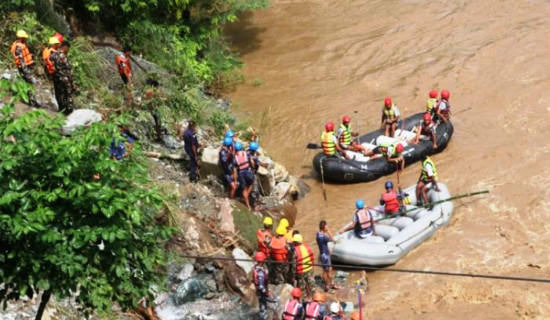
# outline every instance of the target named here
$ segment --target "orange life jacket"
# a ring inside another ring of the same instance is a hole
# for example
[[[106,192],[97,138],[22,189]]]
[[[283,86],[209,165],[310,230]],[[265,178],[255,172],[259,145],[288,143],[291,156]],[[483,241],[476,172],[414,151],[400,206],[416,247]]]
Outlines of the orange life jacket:
[[[287,245],[287,241],[284,236],[280,236],[282,237],[276,237],[272,239],[271,244],[271,256],[274,260],[279,261],[288,261],[288,250],[286,246]]]
[[[386,213],[395,213],[399,212],[399,203],[398,201],[396,192],[392,190],[391,192],[382,194],[382,199],[384,200],[385,204],[385,209]]]
[[[371,221],[371,217],[369,213],[366,209],[361,209],[356,212],[357,220],[357,221],[359,224],[360,230],[364,230],[372,226]]]
[[[57,51],[55,48],[50,47],[46,47],[43,51],[42,54],[42,58],[46,66],[46,67],[48,74],[52,75],[55,71],[55,68],[53,63],[50,59],[51,54]]]
[[[23,57],[24,62],[26,66],[32,65],[33,63],[33,59],[32,55],[29,50],[28,46],[24,43],[20,42],[20,40],[16,40],[12,45],[10,50],[14,56],[14,61],[18,68],[22,68],[22,62],[21,62],[19,57],[18,56],[17,57],[15,52],[18,47],[22,49]]]
[[[118,68],[120,74],[129,75],[131,74],[131,65],[130,58],[125,56],[124,54],[120,54],[115,57],[115,62]]]
[[[284,320],[295,320],[298,312],[300,302],[292,298],[292,300],[289,300],[286,302],[282,318]]]
[[[249,169],[250,167],[249,159],[247,155],[244,151],[238,151],[235,155],[235,159],[237,163],[237,169],[240,171]]]
[[[320,310],[320,306],[318,302],[314,301],[307,304],[305,312],[305,319],[317,319],[318,315],[319,317]]]
[[[269,249],[264,242],[266,237],[268,236],[268,237],[272,238],[272,235],[270,231],[269,230],[265,230],[259,229],[257,232],[258,245],[259,251],[263,252],[266,256],[269,256]]]
[[[302,274],[310,271],[313,269],[314,257],[313,251],[311,249],[306,243],[304,243],[295,246],[296,264],[296,274]]]

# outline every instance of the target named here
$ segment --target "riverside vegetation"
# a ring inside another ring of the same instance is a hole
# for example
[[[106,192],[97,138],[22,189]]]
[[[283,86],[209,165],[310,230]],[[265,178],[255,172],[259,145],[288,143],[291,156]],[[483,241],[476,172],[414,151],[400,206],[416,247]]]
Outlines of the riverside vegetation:
[[[118,132],[114,120],[133,119],[138,114],[123,97],[123,89],[113,83],[118,77],[114,68],[103,59],[97,49],[98,39],[110,34],[163,69],[135,70],[138,79],[152,78],[161,83],[163,98],[157,100],[157,106],[169,131],[177,131],[176,119],[190,118],[220,134],[226,124],[235,125],[235,120],[227,108],[220,108],[215,98],[220,93],[243,80],[238,71],[240,63],[229,49],[222,35],[223,25],[237,20],[237,14],[267,6],[264,0],[203,1],[199,0],[143,0],[83,1],[11,0],[0,3],[0,66],[2,70],[13,67],[9,49],[15,30],[24,29],[30,34],[29,44],[37,62],[44,41],[56,31],[63,33],[74,42],[69,55],[81,93],[76,100],[76,108],[102,109],[110,121],[73,132],[69,138],[60,134],[64,116],[37,110],[18,115],[14,111],[21,101],[25,101],[28,85],[21,81],[1,80],[2,110],[0,117],[0,254],[0,301],[16,300],[42,293],[41,303],[35,318],[40,319],[51,296],[59,298],[70,297],[77,292],[76,300],[84,314],[108,315],[116,303],[122,310],[135,309],[140,298],[151,297],[151,285],[163,285],[166,263],[170,253],[165,249],[178,231],[168,223],[169,200],[148,176],[145,155],[138,143],[128,161],[116,162],[109,159],[102,150]],[[134,96],[139,96],[148,86],[135,80]]]

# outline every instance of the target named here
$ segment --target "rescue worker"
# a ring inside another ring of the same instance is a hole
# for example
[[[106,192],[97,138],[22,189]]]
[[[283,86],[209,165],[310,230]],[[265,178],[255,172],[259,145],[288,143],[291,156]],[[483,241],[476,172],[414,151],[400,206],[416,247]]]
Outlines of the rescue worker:
[[[416,126],[417,134],[412,144],[416,144],[421,140],[421,136],[430,138],[428,139],[432,141],[432,148],[437,150],[437,141],[436,136],[435,125],[432,120],[430,113],[426,112],[423,116],[423,120],[421,121],[419,126]]]
[[[268,257],[270,256],[269,243],[270,243],[273,236],[271,232],[272,231],[273,221],[271,217],[267,216],[263,218],[263,229],[258,229],[256,234],[258,242],[258,250],[262,252]]]
[[[326,312],[324,304],[325,300],[324,294],[320,293],[315,293],[313,297],[313,301],[306,304],[305,309],[305,314],[304,319],[321,320],[325,317]]]
[[[313,279],[313,265],[315,261],[313,251],[307,243],[303,242],[303,238],[301,234],[296,234],[293,236],[294,250],[294,254],[292,258],[292,267],[293,277],[296,281],[297,285],[301,290],[306,292],[307,299],[311,300],[315,291],[315,283]]]
[[[397,123],[400,117],[400,113],[398,107],[393,103],[392,98],[386,97],[384,100],[384,105],[382,109],[381,125],[384,130],[384,136],[394,137],[397,127]]]
[[[398,143],[396,144],[382,145],[375,147],[375,148],[364,153],[367,156],[371,157],[371,161],[378,158],[381,157],[385,157],[388,163],[395,163],[398,170],[404,170],[405,164],[404,158],[402,154],[404,150],[404,147],[402,143]]]
[[[49,46],[45,48],[42,52],[42,57],[45,73],[47,77],[50,81],[53,81],[53,75],[55,71],[54,65],[50,59],[50,55],[55,52],[59,49],[61,43],[58,38],[54,36],[54,37],[49,38],[49,43],[48,41]]]
[[[249,145],[248,151],[249,155],[252,159],[253,163],[254,163],[253,172],[256,178],[255,178],[251,193],[252,205],[256,210],[259,203],[260,197],[260,189],[259,180],[256,175],[258,171],[260,166],[267,168],[268,164],[260,160],[258,152],[259,146],[258,142],[252,140]]]
[[[289,226],[289,222],[286,218],[282,218],[279,223],[279,226],[283,226],[284,227],[286,231],[285,238],[287,241],[287,243],[292,243],[293,231],[293,229]]]
[[[327,122],[325,125],[325,132],[322,133],[321,138],[321,145],[324,153],[326,157],[336,156],[340,154],[345,157],[346,157],[344,150],[340,146],[338,139],[334,132],[334,122]]]
[[[121,123],[118,126],[120,135],[123,139],[117,139],[113,138],[110,145],[109,150],[110,155],[113,160],[122,160],[130,155],[130,154],[133,149],[134,137],[130,133],[128,127]]]
[[[373,217],[368,209],[365,209],[364,202],[361,198],[356,201],[356,211],[353,216],[352,222],[349,226],[342,229],[337,234],[343,233],[350,230],[354,230],[354,234],[359,238],[366,238],[374,234],[375,230]]]
[[[441,93],[441,98],[436,108],[436,112],[438,116],[438,119],[440,119],[445,123],[450,120],[451,110],[451,106],[449,102],[450,94],[451,93],[447,90],[442,90]]]
[[[36,82],[32,75],[32,71],[31,68],[34,64],[33,57],[31,53],[27,44],[28,34],[23,30],[17,30],[16,35],[17,39],[13,42],[10,48],[10,51],[14,57],[14,61],[19,73],[25,82],[34,85],[35,81]],[[30,90],[26,92],[29,99],[29,102],[32,107],[40,108],[41,107],[36,100],[33,92]]]
[[[325,315],[324,320],[341,320],[343,319],[342,310],[340,304],[337,302],[333,302],[330,305],[329,310],[330,314],[326,316]]]
[[[397,193],[394,189],[394,184],[390,181],[385,181],[385,192],[381,196],[380,201],[380,205],[384,205],[384,209],[386,214],[394,215],[399,214],[401,210],[398,197],[403,197]]]
[[[281,319],[284,320],[297,320],[303,318],[304,312],[303,306],[301,302],[302,290],[296,286],[291,292],[291,299],[286,302],[283,311]]]
[[[58,110],[62,112],[66,115],[70,114],[73,110],[74,103],[73,102],[73,95],[77,93],[78,89],[75,83],[75,79],[72,71],[72,67],[67,57],[68,52],[70,48],[70,44],[68,41],[64,41],[60,46],[59,50],[50,54],[50,60],[53,64],[55,71],[53,75],[53,79],[55,95],[58,106]]]
[[[249,197],[255,178],[252,169],[255,165],[249,154],[243,151],[242,143],[238,141],[235,144],[235,154],[233,160],[234,167],[233,170],[233,179],[238,181],[242,189],[242,194],[246,205],[249,210],[253,210],[250,204]]]
[[[229,191],[229,198],[233,199],[238,186],[238,181],[233,179],[233,148],[232,150],[233,140],[229,137],[225,137],[219,153],[219,163],[222,169],[224,181],[228,187]]]
[[[266,259],[266,255],[260,251],[255,253],[255,259],[256,263],[252,271],[253,279],[254,284],[256,288],[256,293],[258,298],[260,313],[260,319],[267,320],[268,314],[267,310],[268,310],[267,306],[269,294],[268,285],[269,274],[268,270],[265,266],[264,263]]]
[[[132,50],[128,47],[124,47],[122,53],[115,56],[115,62],[117,66],[120,76],[125,85],[133,86],[132,71],[131,60],[131,56]]]
[[[286,228],[281,225],[279,225],[276,230],[276,235],[271,241],[269,245],[271,257],[275,262],[273,266],[273,274],[272,278],[274,284],[282,284],[288,280],[289,272],[289,247],[285,237],[286,232]]]
[[[334,283],[332,275],[331,253],[327,243],[335,241],[331,233],[325,220],[321,220],[319,224],[319,230],[316,235],[316,240],[319,250],[320,255],[320,259],[322,266],[323,270],[323,274],[322,276],[325,287],[325,292],[333,292],[333,290],[338,288]]]
[[[439,192],[440,190],[437,184],[437,171],[434,163],[428,155],[423,154],[422,159],[422,165],[421,172],[416,188],[416,193],[417,205],[420,206],[424,204],[430,204],[427,196],[427,192],[429,188],[429,184],[431,183],[431,187],[436,190],[435,191]]]
[[[340,147],[344,150],[346,150],[350,148],[352,143],[353,137],[357,137],[359,133],[352,131],[352,130],[350,122],[351,122],[351,118],[346,115],[342,117],[342,122],[338,130],[337,136]]]
[[[429,99],[427,100],[426,107],[426,113],[429,113],[432,117],[435,115],[436,107],[438,102],[437,97],[438,95],[438,91],[436,90],[431,90],[429,93]]]
[[[196,135],[196,124],[194,120],[189,120],[187,129],[183,132],[184,147],[185,151],[190,158],[190,165],[189,178],[191,182],[197,182],[199,178],[200,160],[198,154],[198,150],[202,146],[198,141]]]

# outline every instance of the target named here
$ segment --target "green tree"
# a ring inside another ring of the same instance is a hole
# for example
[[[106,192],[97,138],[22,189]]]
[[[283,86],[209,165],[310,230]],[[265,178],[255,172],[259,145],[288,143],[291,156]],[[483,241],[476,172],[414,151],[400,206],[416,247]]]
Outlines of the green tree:
[[[15,118],[13,103],[0,109],[0,284],[0,301],[43,293],[37,319],[39,319],[51,295],[61,298],[77,294],[76,299],[85,313],[92,311],[109,312],[113,303],[117,303],[124,309],[135,307],[139,299],[150,295],[150,286],[165,277],[159,275],[166,260],[165,245],[174,229],[155,223],[163,199],[148,179],[144,158],[139,148],[134,149],[131,156],[123,161],[110,161],[107,149],[112,137],[118,137],[118,129],[112,124],[99,123],[77,130],[69,137],[61,135],[62,117],[52,117],[42,111],[33,111]],[[24,86],[12,86],[3,79],[2,89],[25,90]]]

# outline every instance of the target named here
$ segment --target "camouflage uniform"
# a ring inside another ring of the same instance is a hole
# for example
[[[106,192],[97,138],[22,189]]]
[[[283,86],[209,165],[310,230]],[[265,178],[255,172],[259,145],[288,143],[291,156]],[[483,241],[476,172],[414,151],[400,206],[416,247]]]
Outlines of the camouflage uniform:
[[[53,76],[54,87],[56,100],[58,104],[58,110],[63,112],[65,114],[70,114],[73,110],[73,94],[76,92],[77,88],[74,82],[74,78],[71,65],[66,55],[63,50],[59,50],[54,53],[52,53],[50,59],[54,65],[55,69],[55,72]]]
[[[14,55],[21,61],[21,66],[17,68],[24,81],[32,85],[36,82],[32,75],[32,72],[30,68],[31,66],[24,63],[23,51],[20,47],[16,47]],[[36,100],[35,96],[31,90],[27,91],[27,97],[28,95],[30,105],[34,107],[39,108],[41,107]]]
[[[297,256],[295,253],[295,244],[292,250],[293,253],[291,257],[291,263],[292,261],[291,270],[291,276],[295,282],[295,286],[301,288],[302,292],[307,293],[307,295],[312,297],[316,290],[316,285],[314,279],[314,271],[313,267],[310,271],[299,274],[297,272]],[[310,291],[307,290],[308,286],[309,286]],[[314,263],[313,259],[310,263]]]

